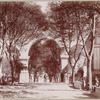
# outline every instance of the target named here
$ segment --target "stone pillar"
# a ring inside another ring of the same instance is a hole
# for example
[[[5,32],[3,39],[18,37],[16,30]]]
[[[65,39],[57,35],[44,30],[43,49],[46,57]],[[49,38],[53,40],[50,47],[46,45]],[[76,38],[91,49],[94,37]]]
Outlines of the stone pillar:
[[[22,70],[20,74],[20,78],[19,83],[29,83],[29,75],[28,70]]]
[[[21,71],[20,76],[19,83],[29,83],[29,77],[28,66],[29,56],[20,56],[21,62],[27,67],[22,70]]]

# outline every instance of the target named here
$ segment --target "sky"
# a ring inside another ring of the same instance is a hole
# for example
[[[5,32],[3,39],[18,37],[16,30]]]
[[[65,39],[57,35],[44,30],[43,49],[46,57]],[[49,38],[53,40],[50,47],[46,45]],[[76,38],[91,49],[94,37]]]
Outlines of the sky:
[[[47,8],[48,1],[34,1],[41,6],[41,10],[44,12],[46,12],[46,8]]]

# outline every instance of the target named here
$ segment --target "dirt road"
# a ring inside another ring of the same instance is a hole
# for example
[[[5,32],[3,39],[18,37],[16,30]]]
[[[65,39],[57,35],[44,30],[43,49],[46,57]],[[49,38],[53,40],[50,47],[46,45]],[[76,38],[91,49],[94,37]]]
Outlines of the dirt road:
[[[22,84],[10,86],[9,85],[1,86],[0,87],[0,98],[27,98],[42,99],[80,99],[78,98],[83,99],[91,99],[91,98],[95,99],[98,98],[92,95],[92,94],[87,91],[79,90],[80,89],[75,89],[72,87],[64,83],[34,83],[30,84]]]

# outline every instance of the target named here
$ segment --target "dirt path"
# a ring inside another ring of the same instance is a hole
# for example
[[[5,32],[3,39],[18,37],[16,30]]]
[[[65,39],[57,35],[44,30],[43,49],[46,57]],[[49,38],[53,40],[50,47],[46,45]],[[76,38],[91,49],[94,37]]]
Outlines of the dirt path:
[[[33,98],[42,99],[40,98],[44,99],[42,98],[49,99],[80,99],[78,98],[83,99],[89,99],[94,98],[94,99],[98,98],[94,96],[93,95],[86,91],[78,90],[80,89],[75,89],[68,85],[64,83],[35,83],[31,84],[21,84],[13,86],[5,85],[7,86],[0,86],[0,98]]]

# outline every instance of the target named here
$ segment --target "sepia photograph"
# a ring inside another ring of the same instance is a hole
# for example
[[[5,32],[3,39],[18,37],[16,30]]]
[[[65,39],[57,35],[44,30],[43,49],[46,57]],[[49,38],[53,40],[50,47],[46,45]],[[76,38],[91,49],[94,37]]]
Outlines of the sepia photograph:
[[[55,100],[61,99],[65,100],[66,99],[100,99],[100,1],[46,1],[48,0],[42,1],[0,1],[0,99],[7,99],[11,98],[16,99],[57,99]]]

